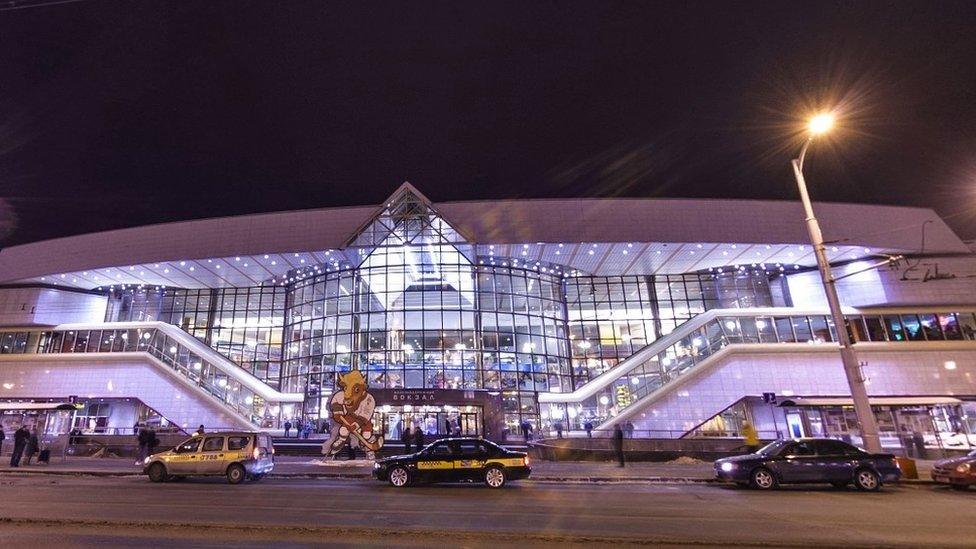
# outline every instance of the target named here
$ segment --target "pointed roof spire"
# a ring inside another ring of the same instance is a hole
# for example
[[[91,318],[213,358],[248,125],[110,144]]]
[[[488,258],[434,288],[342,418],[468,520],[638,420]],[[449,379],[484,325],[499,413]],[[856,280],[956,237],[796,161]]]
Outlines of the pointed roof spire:
[[[377,210],[377,211],[346,240],[343,247],[358,247],[367,249],[360,255],[366,255],[378,246],[400,246],[415,243],[440,243],[456,245],[464,245],[469,243],[469,239],[444,220],[434,208],[432,202],[409,182],[403,182]]]

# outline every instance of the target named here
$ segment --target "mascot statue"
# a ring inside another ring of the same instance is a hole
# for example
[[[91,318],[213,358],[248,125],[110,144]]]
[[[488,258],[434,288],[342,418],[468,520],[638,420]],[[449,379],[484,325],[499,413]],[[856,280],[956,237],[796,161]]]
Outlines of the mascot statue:
[[[375,459],[375,453],[383,444],[383,438],[375,434],[371,420],[375,406],[375,398],[367,392],[366,380],[360,371],[354,370],[338,376],[337,390],[329,400],[329,409],[333,423],[329,439],[322,445],[322,453],[331,458],[335,457],[348,442],[353,447],[358,446],[364,449],[369,459]]]

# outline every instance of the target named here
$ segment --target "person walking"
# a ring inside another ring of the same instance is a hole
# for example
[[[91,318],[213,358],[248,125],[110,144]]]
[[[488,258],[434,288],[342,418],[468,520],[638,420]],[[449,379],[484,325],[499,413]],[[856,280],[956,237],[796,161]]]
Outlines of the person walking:
[[[291,429],[292,425],[291,422],[286,420],[284,424],[284,437],[287,438]]]
[[[26,456],[25,464],[30,465],[34,455],[38,453],[39,449],[39,443],[36,428],[30,431],[26,444],[24,452]]]
[[[138,445],[138,458],[134,465],[142,465],[145,459],[149,454],[149,439],[150,429],[144,428],[139,430],[137,439]]]
[[[412,438],[413,434],[409,425],[404,427],[404,428],[401,434],[401,441],[403,442],[405,449],[405,454],[412,454]]]
[[[2,454],[2,450],[3,444],[4,441],[6,436],[1,426],[0,429],[0,454]]]
[[[742,432],[747,453],[752,454],[759,450],[759,442],[758,433],[751,423],[747,420],[743,420],[742,425]]]
[[[156,433],[154,429],[150,427],[146,428],[147,434],[147,456],[151,456],[155,451],[156,447],[160,444],[160,440],[157,438]]]
[[[635,429],[635,427],[633,423],[629,421],[627,421],[624,426],[625,431],[627,438],[633,438],[633,434]]]
[[[593,426],[592,424],[589,420],[585,422],[584,427],[585,430],[588,438],[592,438],[592,434]]]
[[[624,467],[625,465],[623,446],[624,433],[619,424],[614,427],[613,441],[614,449],[616,453],[619,465],[619,467]]]
[[[414,434],[414,443],[418,452],[422,449],[424,445],[424,433],[421,427],[419,425],[415,427]]]
[[[557,438],[560,438],[559,439],[563,438],[563,427],[562,423],[557,421],[555,424],[555,429],[557,433]]]
[[[14,444],[10,462],[10,467],[19,467],[21,458],[28,440],[29,438],[29,432],[25,426],[22,426],[16,430],[13,437],[14,439]]]

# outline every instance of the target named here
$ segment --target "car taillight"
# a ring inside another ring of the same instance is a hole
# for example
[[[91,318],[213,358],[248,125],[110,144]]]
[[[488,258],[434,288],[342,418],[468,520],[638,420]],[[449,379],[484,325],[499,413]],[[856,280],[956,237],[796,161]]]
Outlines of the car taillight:
[[[529,456],[525,456],[523,459],[523,465],[525,466],[529,466],[530,462],[530,460]]]
[[[261,452],[260,448],[256,447],[255,447],[253,451],[253,457],[254,459],[258,459],[260,458]]]

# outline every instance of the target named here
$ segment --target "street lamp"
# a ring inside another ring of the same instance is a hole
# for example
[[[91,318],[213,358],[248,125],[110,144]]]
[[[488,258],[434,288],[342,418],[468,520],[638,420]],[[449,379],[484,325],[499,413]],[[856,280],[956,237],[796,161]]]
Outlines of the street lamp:
[[[808,125],[809,134],[798,156],[791,162],[805,214],[807,228],[816,259],[828,305],[838,337],[843,365],[852,396],[856,415],[860,426],[863,443],[866,450],[873,453],[882,452],[876,421],[869,402],[863,377],[846,325],[835,286],[835,281],[827,258],[821,230],[813,211],[803,174],[803,163],[809,146],[815,138],[828,132],[834,126],[834,116],[829,113],[822,113],[811,118]]]

